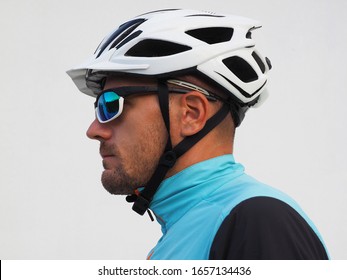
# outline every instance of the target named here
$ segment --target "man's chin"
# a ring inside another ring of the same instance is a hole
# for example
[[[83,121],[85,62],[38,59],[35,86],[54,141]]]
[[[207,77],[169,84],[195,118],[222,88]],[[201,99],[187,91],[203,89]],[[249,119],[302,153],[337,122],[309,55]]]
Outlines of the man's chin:
[[[133,194],[134,191],[130,184],[125,181],[127,180],[121,180],[117,177],[118,178],[115,177],[113,172],[109,170],[105,170],[102,175],[101,180],[103,186],[110,194],[115,195],[126,195]],[[113,176],[111,176],[110,172],[112,172]]]
[[[115,195],[128,195],[133,194],[128,190],[126,190],[122,188],[120,188],[117,186],[111,185],[107,185],[103,183],[104,189],[110,193],[110,194]]]

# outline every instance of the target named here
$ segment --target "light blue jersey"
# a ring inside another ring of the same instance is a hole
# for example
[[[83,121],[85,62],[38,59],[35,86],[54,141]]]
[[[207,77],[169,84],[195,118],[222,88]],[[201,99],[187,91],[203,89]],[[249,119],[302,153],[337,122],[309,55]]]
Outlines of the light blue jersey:
[[[216,234],[224,220],[237,205],[250,198],[257,197],[271,197],[282,201],[289,205],[305,219],[308,224],[324,244],[318,231],[312,222],[293,199],[280,191],[261,183],[244,173],[244,169],[241,164],[235,163],[233,155],[225,155],[201,162],[187,168],[173,176],[163,181],[154,197],[150,207],[161,226],[163,235],[147,257],[151,259],[209,259],[211,247]]]

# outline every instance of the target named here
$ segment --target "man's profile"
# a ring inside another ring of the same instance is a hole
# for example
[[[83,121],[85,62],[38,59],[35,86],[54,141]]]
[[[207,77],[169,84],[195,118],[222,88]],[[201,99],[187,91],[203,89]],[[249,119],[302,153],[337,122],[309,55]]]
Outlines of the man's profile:
[[[127,201],[133,203],[133,210],[142,215],[152,212],[162,228],[163,236],[148,255],[148,259],[328,259],[322,238],[314,225],[294,200],[280,191],[258,181],[245,173],[243,166],[235,161],[233,146],[235,130],[242,122],[248,109],[261,105],[267,95],[267,75],[271,68],[270,60],[259,53],[252,37],[252,32],[260,27],[260,23],[243,17],[191,10],[171,9],[151,12],[138,16],[122,24],[103,40],[94,54],[88,61],[68,72],[80,91],[95,98],[95,109],[96,117],[87,132],[88,137],[99,141],[103,167],[102,184],[111,194],[127,195]]]

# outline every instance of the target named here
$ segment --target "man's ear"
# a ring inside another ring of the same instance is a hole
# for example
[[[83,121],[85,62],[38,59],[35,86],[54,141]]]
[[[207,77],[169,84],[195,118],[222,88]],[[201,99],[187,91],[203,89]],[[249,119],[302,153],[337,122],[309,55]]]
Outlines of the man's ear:
[[[180,105],[182,110],[181,111],[181,136],[185,137],[196,134],[198,132],[204,127],[208,118],[208,101],[202,94],[198,92],[193,91],[188,93],[181,95]]]

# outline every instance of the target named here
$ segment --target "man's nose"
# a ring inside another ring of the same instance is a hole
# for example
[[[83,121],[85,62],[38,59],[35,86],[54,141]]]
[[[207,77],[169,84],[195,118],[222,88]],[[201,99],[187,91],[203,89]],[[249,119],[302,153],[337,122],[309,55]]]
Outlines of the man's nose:
[[[96,119],[94,119],[94,120],[89,127],[86,132],[87,137],[94,140],[98,140],[101,141],[109,139],[111,136],[112,132],[110,128],[107,124],[103,124],[101,123]]]

